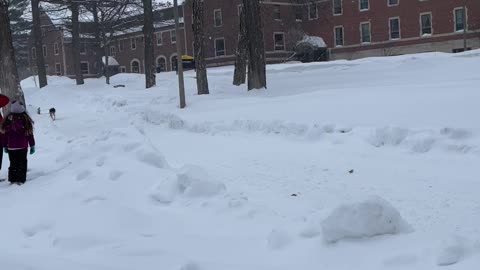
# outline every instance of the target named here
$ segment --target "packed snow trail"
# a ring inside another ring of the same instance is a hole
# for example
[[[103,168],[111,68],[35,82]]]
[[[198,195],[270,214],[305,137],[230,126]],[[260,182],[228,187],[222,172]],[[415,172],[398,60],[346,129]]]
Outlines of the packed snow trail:
[[[480,53],[475,51],[459,55],[431,54],[322,63],[273,65],[268,67],[269,85],[268,91],[252,92],[231,86],[232,67],[209,69],[211,96],[194,96],[193,72],[187,73],[188,106],[184,111],[177,108],[175,73],[159,74],[156,89],[143,90],[142,75],[123,74],[112,77],[112,84],[126,84],[124,89],[105,86],[102,80],[86,80],[86,86],[76,86],[68,79],[51,77],[47,89],[35,89],[31,80],[23,81],[30,112],[36,122],[37,153],[29,158],[29,182],[20,188],[0,182],[0,269],[19,270],[89,269],[94,270],[152,269],[261,270],[304,269],[398,269],[421,270],[440,269],[446,265],[451,269],[472,270],[480,263],[480,203],[477,192],[480,188],[480,173],[477,169],[480,126],[477,122],[480,78],[478,74]],[[372,231],[368,228],[345,224],[348,235],[336,234],[337,243],[328,243],[321,226],[329,216],[341,217],[356,209],[364,209],[357,214],[368,222],[376,221],[362,202],[373,196],[379,196],[389,204],[387,213],[398,213],[412,228],[408,231],[384,230]],[[57,121],[52,122],[46,113],[51,106],[57,108]],[[6,160],[0,176],[5,176],[8,164]],[[347,213],[338,206],[351,205]],[[38,106],[45,114],[35,114]],[[356,239],[368,235],[389,234]]]

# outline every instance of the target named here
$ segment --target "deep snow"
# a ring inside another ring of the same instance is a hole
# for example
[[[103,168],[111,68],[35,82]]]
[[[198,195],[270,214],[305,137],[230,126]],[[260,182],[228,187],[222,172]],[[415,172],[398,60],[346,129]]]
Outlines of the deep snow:
[[[320,269],[364,270],[387,269],[431,270],[450,265],[449,269],[476,269],[480,263],[480,212],[479,131],[478,116],[480,51],[454,55],[438,53],[322,63],[273,65],[268,67],[268,90],[247,92],[245,88],[231,86],[232,67],[208,69],[212,95],[196,96],[192,71],[186,73],[187,109],[178,109],[176,78],[173,72],[158,75],[158,87],[144,91],[142,75],[125,74],[112,77],[112,84],[126,84],[126,88],[105,87],[102,80],[86,80],[85,86],[75,86],[72,80],[52,77],[47,88],[38,90],[31,79],[22,82],[30,111],[36,122],[37,153],[29,158],[29,182],[20,188],[0,183],[0,269],[77,270],[169,269],[242,270]],[[371,196],[381,196],[411,227],[410,232],[327,243],[321,225],[338,206],[360,203]],[[57,121],[52,122],[46,113],[51,106],[57,109]],[[0,176],[5,176],[8,161],[4,161]],[[39,106],[44,114],[34,114]]]

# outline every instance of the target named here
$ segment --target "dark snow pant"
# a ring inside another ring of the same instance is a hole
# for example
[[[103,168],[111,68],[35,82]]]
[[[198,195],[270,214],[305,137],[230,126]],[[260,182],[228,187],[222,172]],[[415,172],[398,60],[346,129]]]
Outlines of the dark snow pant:
[[[28,148],[24,148],[26,149],[13,150],[9,150],[8,153],[10,161],[10,165],[8,174],[8,178],[9,182],[14,183],[18,183],[22,184],[26,182],[27,166],[27,156]]]

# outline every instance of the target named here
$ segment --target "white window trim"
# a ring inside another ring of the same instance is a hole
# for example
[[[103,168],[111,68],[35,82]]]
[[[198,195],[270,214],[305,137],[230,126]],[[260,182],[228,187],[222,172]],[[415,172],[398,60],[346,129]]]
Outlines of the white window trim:
[[[388,21],[389,29],[389,40],[400,40],[402,36],[401,31],[401,20],[399,16],[395,16],[397,17],[390,17]],[[392,38],[391,25],[391,20],[393,19],[398,19],[399,25],[399,37],[397,38]]]
[[[137,44],[136,37],[134,37],[130,38],[131,51],[132,50],[136,50],[137,48]],[[135,47],[133,46],[134,44],[135,46]]]
[[[169,70],[168,69],[168,66],[166,65],[168,65],[166,56],[162,55],[159,55],[155,60],[155,67],[158,68],[158,60],[160,59],[164,59],[165,61],[165,71]]]
[[[36,59],[37,58],[36,47],[32,47],[31,52],[31,57],[32,59]]]
[[[433,20],[433,16],[432,12],[423,12],[425,13],[420,13],[419,16],[420,33],[420,37],[429,37],[433,35],[434,33]],[[431,21],[431,33],[429,34],[423,34],[422,31],[423,33],[422,16],[425,15],[430,15]]]
[[[341,6],[341,13],[335,13],[335,6],[334,1],[336,0],[332,0],[332,10],[333,16],[339,16],[343,15],[343,0],[340,0]]]
[[[400,2],[400,0],[397,0],[397,4],[390,4],[390,0],[387,0],[387,6],[390,7],[398,6]]]
[[[80,70],[82,73],[82,74],[86,75],[90,74],[90,69],[89,62],[87,61],[81,61],[80,64],[81,64],[80,66]],[[86,63],[87,65],[87,73],[84,74],[81,68],[82,63],[83,64]]]
[[[219,28],[217,27],[222,27],[223,25],[223,14],[222,9],[214,9],[214,14],[213,18],[214,22],[214,27]],[[220,19],[221,23],[220,25],[216,25],[216,19],[215,15],[217,11],[220,11]]]
[[[458,7],[453,9],[453,14],[454,22],[453,20],[454,26],[454,32],[458,32],[463,33],[466,30],[468,33],[468,8],[465,8],[464,15],[465,17],[465,24],[464,26],[465,30],[464,29],[460,30],[456,29],[457,25],[456,24],[456,11],[459,10],[463,10],[464,8],[465,7]],[[433,23],[432,24],[433,26]]]
[[[366,22],[361,22],[359,26],[360,30],[360,43],[363,44],[371,44],[372,42],[371,24],[371,22],[369,21],[364,21]],[[368,24],[369,26],[369,33],[370,39],[369,37],[370,41],[368,42],[364,42],[363,39],[362,25],[365,25],[363,24]]]
[[[319,17],[318,10],[318,6],[316,2],[314,3],[309,3],[308,6],[308,19],[311,20],[317,20]],[[316,15],[315,17],[311,17],[311,6],[314,5],[316,10]],[[343,9],[342,10],[343,12]]]
[[[134,72],[133,69],[133,64],[134,62],[138,62],[139,65],[138,65],[138,74],[141,74],[141,61],[135,58],[131,60],[130,63],[130,73],[137,73],[137,72]]]
[[[59,49],[59,45],[56,41],[54,44],[54,55],[59,55],[60,51]]]
[[[122,73],[127,73],[127,69],[126,66],[120,66],[119,68],[119,72]],[[121,71],[123,70],[126,72]]]
[[[221,57],[225,57],[226,55],[226,45],[225,38],[223,37],[219,38],[215,38],[214,40],[214,44],[215,58]],[[217,40],[223,40],[224,42],[224,54],[219,56],[217,54]]]
[[[274,31],[273,36],[274,44],[273,42],[274,47],[274,51],[277,52],[282,52],[286,51],[286,39],[285,41],[286,37],[285,32],[275,32]],[[277,50],[276,48],[276,44],[275,35],[278,35],[279,34],[283,35],[283,48],[285,49],[281,50]]]
[[[158,46],[162,46],[163,44],[163,32],[157,32],[156,35],[156,45]],[[160,44],[159,41],[159,39],[160,40]],[[160,39],[159,38],[160,36]]]
[[[343,25],[338,25],[340,26],[335,26],[333,32],[334,30],[334,44],[336,48],[340,48],[344,46],[345,42],[344,36],[345,38],[345,33]],[[341,28],[342,30],[342,39],[343,43],[342,45],[338,45],[336,44],[337,38],[336,33],[336,29],[338,29]]]
[[[115,46],[111,46],[110,49],[110,55],[114,57],[116,57],[116,47]]]
[[[368,8],[366,9],[361,9],[361,1],[363,0],[360,0],[358,1],[359,5],[359,11],[362,12],[369,11],[370,9],[370,0],[367,0],[368,6]]]
[[[176,30],[170,30],[170,38],[171,44],[176,44],[177,41]],[[175,32],[175,41],[173,41],[173,37],[172,32]]]
[[[174,71],[174,63],[173,59],[176,55],[177,57],[177,53],[175,53],[171,55],[170,58],[170,62],[169,60],[170,64],[170,71]],[[177,60],[178,62],[178,59]]]

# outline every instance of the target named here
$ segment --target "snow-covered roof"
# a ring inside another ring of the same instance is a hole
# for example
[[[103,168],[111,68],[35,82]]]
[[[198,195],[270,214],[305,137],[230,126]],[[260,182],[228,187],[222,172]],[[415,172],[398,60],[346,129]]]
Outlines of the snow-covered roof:
[[[305,35],[302,40],[297,43],[297,45],[303,43],[307,43],[313,46],[313,47],[322,48],[326,48],[327,46],[323,38],[316,36],[311,36]]]
[[[113,57],[109,56],[108,59],[108,66],[118,66],[120,65],[118,61]],[[104,56],[103,55],[102,60],[103,64],[106,64],[106,57]]]

